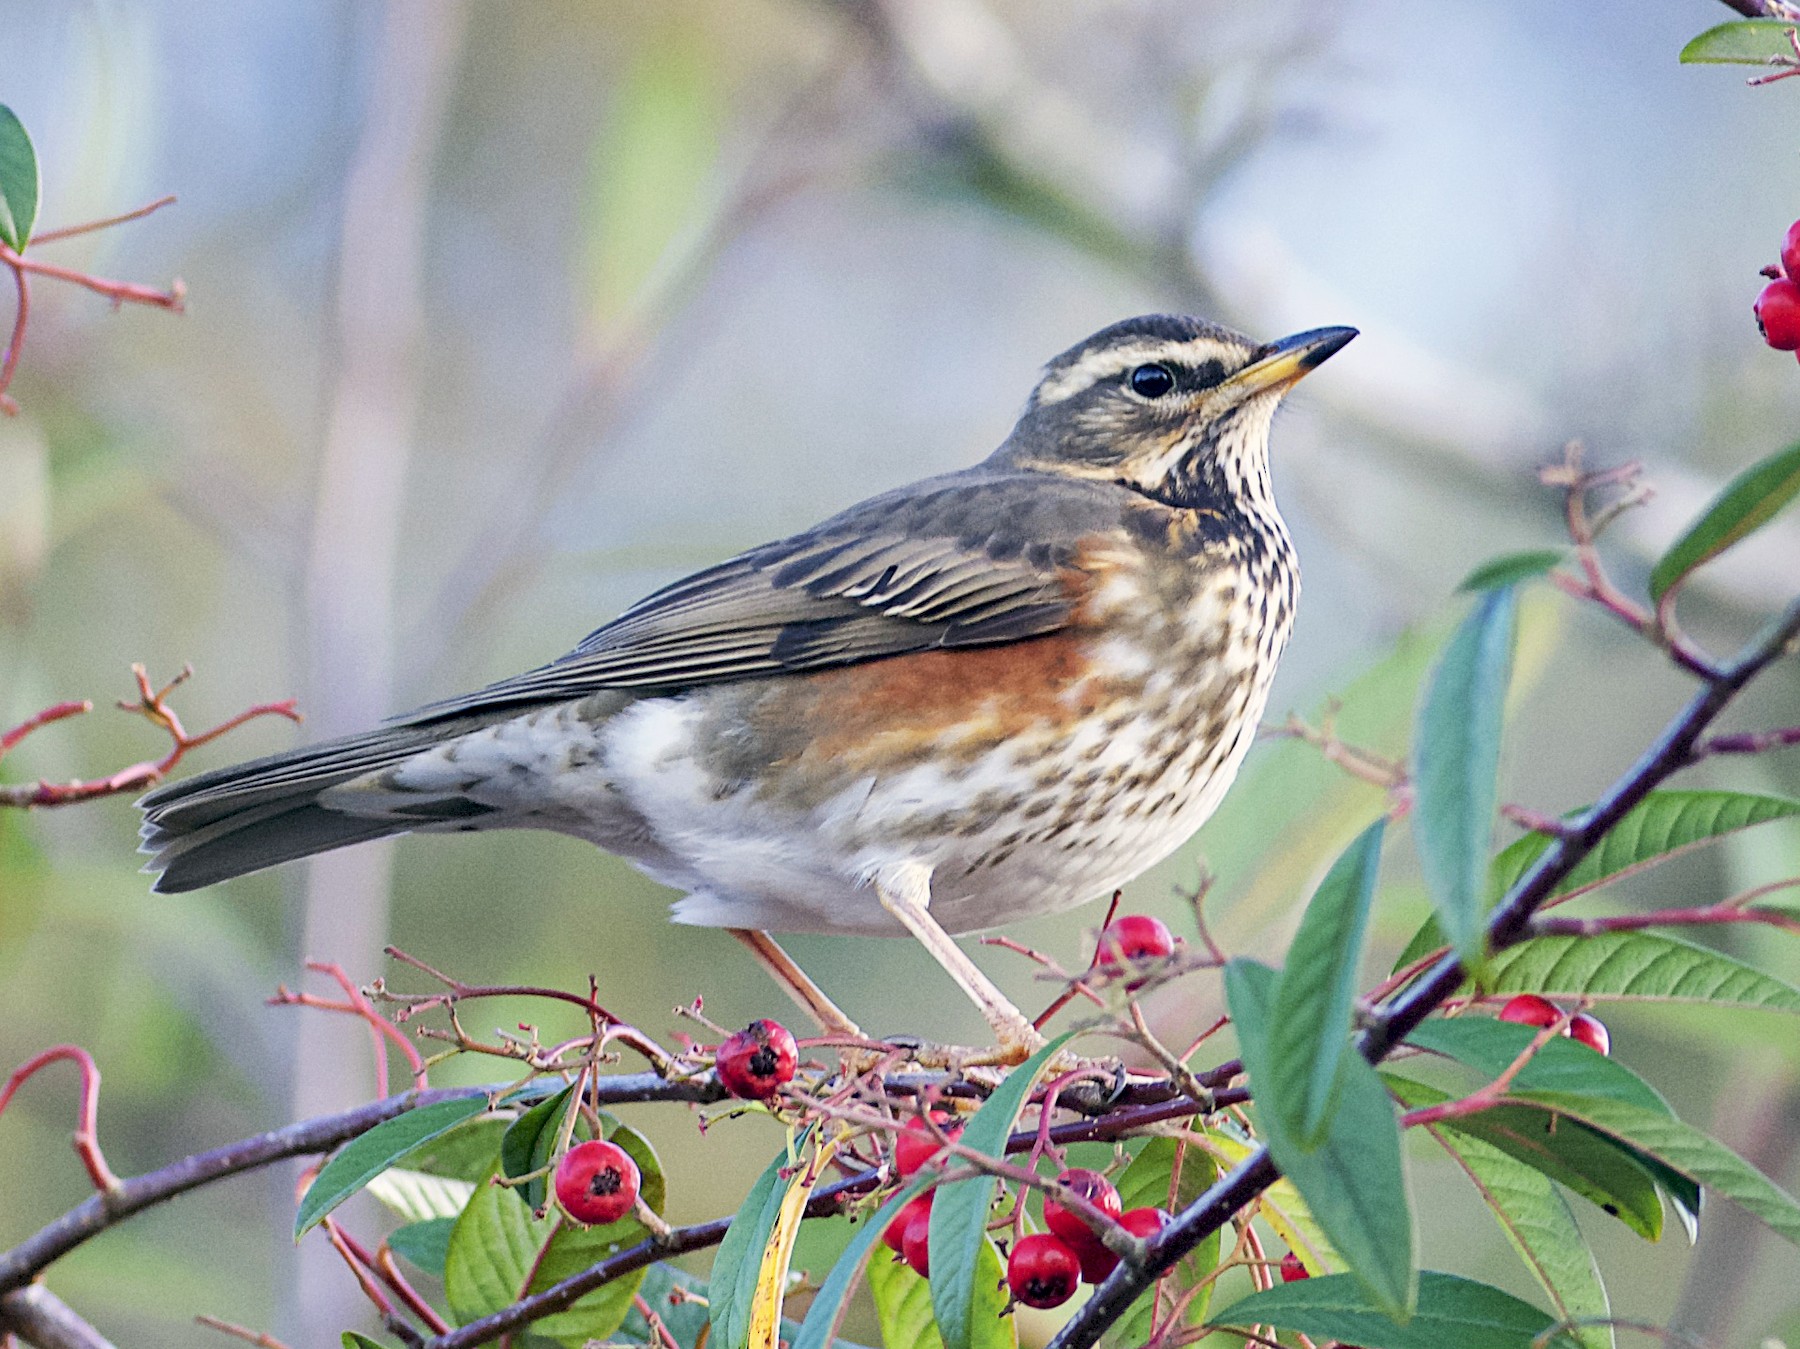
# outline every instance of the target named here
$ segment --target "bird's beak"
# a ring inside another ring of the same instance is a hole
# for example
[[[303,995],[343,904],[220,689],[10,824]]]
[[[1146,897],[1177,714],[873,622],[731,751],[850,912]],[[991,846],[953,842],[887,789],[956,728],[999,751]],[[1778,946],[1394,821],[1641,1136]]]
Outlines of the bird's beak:
[[[1272,390],[1284,390],[1345,346],[1358,335],[1358,330],[1350,327],[1329,327],[1299,333],[1271,343],[1261,349],[1256,359],[1225,381],[1221,387],[1232,390],[1239,398],[1247,398]]]

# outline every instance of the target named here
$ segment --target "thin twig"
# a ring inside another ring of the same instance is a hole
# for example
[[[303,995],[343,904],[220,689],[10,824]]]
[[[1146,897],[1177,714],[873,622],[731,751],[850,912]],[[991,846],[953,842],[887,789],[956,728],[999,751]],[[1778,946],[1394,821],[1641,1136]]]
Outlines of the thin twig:
[[[34,233],[29,242],[34,247],[109,228],[140,219],[177,202],[177,197],[172,194],[158,199],[136,209],[122,214],[53,230]]]

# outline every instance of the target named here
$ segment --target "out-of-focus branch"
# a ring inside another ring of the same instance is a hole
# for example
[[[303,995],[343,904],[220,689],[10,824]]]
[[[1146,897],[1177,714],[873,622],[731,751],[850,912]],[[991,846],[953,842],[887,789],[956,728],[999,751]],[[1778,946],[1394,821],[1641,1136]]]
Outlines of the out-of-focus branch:
[[[161,759],[141,761],[103,778],[52,783],[42,780],[32,784],[0,785],[0,807],[30,808],[64,806],[103,797],[141,790],[160,782],[192,751],[259,717],[275,715],[297,722],[302,719],[293,699],[255,705],[201,733],[189,733],[168,701],[169,695],[192,675],[191,666],[161,688],[153,687],[142,664],[133,664],[132,671],[138,690],[138,699],[118,702],[119,709],[140,715],[167,733],[173,746]],[[61,702],[39,712],[0,735],[0,758],[39,728],[92,710],[89,702]]]
[[[114,1349],[110,1341],[42,1285],[31,1284],[0,1294],[0,1339],[8,1332],[37,1349]]]

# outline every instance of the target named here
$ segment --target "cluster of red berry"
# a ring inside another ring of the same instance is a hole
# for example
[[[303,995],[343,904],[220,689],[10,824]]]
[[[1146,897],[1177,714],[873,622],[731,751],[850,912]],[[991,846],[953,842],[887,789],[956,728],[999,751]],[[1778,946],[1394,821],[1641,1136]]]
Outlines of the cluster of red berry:
[[[1784,351],[1800,351],[1800,221],[1796,221],[1788,230],[1781,250],[1779,267],[1771,266],[1763,268],[1763,275],[1773,278],[1760,294],[1754,306],[1754,312],[1764,339],[1771,348]]]
[[[1555,1024],[1564,1015],[1554,1003],[1536,994],[1520,994],[1510,999],[1500,1010],[1499,1020],[1541,1028]],[[1610,1035],[1605,1023],[1583,1011],[1571,1017],[1561,1033],[1603,1055],[1610,1053]]]
[[[1120,1261],[1080,1216],[1047,1198],[1042,1210],[1047,1231],[1025,1235],[1014,1244],[1007,1261],[1007,1284],[1016,1301],[1035,1308],[1056,1307],[1072,1298],[1080,1282],[1098,1283],[1109,1275]],[[1055,1179],[1136,1238],[1149,1238],[1171,1220],[1166,1210],[1149,1207],[1123,1211],[1118,1191],[1106,1177],[1090,1169],[1064,1169]],[[883,1242],[922,1277],[929,1277],[929,1230],[933,1191],[927,1191],[904,1206],[883,1231]],[[935,1112],[930,1126],[920,1118],[909,1123],[893,1150],[895,1170],[903,1179],[936,1162],[942,1151],[936,1132],[953,1141],[959,1130]]]

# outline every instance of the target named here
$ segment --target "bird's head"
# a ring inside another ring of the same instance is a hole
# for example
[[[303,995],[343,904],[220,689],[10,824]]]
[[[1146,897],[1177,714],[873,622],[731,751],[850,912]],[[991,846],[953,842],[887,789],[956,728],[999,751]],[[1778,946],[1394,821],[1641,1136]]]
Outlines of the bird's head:
[[[1356,336],[1355,328],[1321,328],[1262,345],[1232,330],[1198,318],[1158,315],[1128,319],[1099,332],[1050,361],[1015,428],[996,456],[1015,467],[1091,479],[1118,481],[1169,504],[1193,506],[1220,498],[1258,494],[1266,479],[1268,429],[1274,408],[1292,385]]]

